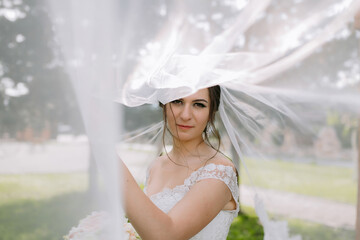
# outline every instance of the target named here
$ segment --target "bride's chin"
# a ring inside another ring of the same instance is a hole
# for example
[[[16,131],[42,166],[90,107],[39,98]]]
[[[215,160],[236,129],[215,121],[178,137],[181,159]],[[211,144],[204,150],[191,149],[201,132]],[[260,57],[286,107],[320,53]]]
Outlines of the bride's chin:
[[[191,137],[182,136],[179,136],[175,137],[176,140],[182,142],[186,142],[192,139]]]
[[[202,132],[201,134],[192,132],[175,131],[175,133],[174,135],[171,130],[171,133],[171,134],[174,139],[181,142],[187,142],[198,138],[202,138]]]
[[[176,137],[177,140],[181,142],[188,142],[196,139],[199,137],[195,137],[192,135],[180,134],[180,136]]]

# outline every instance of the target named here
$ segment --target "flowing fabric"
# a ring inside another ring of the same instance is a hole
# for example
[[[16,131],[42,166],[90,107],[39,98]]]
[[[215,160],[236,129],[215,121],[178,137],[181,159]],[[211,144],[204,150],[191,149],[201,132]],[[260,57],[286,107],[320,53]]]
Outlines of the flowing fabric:
[[[146,104],[156,105],[163,104],[192,94],[201,89],[216,85],[221,86],[221,101],[218,116],[218,127],[229,144],[223,147],[228,151],[235,150],[234,159],[238,158],[250,179],[254,177],[244,162],[247,157],[264,158],[275,149],[271,141],[277,141],[279,131],[286,129],[302,141],[290,140],[291,149],[304,149],[304,142],[318,138],[319,129],[327,115],[333,111],[355,119],[360,115],[359,72],[356,44],[358,38],[350,26],[354,16],[360,7],[360,0],[323,0],[319,1],[303,0],[289,0],[215,1],[175,1],[171,2],[153,1],[145,4],[138,1],[111,1],[101,4],[85,1],[51,2],[53,19],[66,65],[73,80],[97,162],[102,173],[110,202],[117,219],[121,214],[119,202],[116,181],[117,177],[115,156],[109,154],[111,147],[116,145],[119,121],[114,100],[128,107],[136,107]],[[273,222],[267,215],[259,197],[255,197],[255,207],[265,231],[265,240],[291,239],[285,222]],[[150,128],[146,127],[130,134],[134,137],[127,142],[145,141],[149,144],[159,145],[163,123],[155,123]],[[286,154],[296,156],[296,150],[289,150]],[[240,171],[240,164],[235,160],[235,164]]]

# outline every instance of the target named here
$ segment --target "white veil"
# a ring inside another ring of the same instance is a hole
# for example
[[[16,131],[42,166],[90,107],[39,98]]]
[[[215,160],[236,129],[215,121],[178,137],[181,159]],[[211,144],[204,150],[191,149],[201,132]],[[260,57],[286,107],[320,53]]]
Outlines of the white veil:
[[[229,140],[228,150],[232,145],[245,168],[244,159],[251,157],[266,157],[272,146],[268,140],[276,138],[280,129],[291,129],[295,135],[304,139],[317,138],[318,130],[326,115],[333,110],[354,118],[360,115],[360,95],[358,89],[360,79],[356,43],[358,37],[351,28],[353,17],[360,7],[360,2],[355,0],[323,0],[319,1],[301,0],[288,1],[282,0],[214,1],[182,1],[141,3],[137,1],[110,1],[100,4],[85,1],[51,2],[53,17],[60,44],[80,103],[92,148],[106,187],[105,192],[110,194],[103,205],[110,208],[114,218],[120,220],[121,213],[118,189],[115,155],[111,154],[112,147],[116,145],[120,121],[113,99],[131,108],[146,104],[166,103],[191,94],[200,89],[216,85],[221,86],[221,102],[219,110],[219,126]],[[270,221],[259,199],[255,204],[265,232],[265,239],[290,239],[286,224]],[[159,123],[149,128],[141,129],[137,136],[149,135],[155,140],[163,125]],[[292,148],[302,149],[304,145],[297,145],[300,141],[291,141]],[[266,138],[263,131],[270,125],[274,127]],[[252,178],[255,174],[247,173]]]

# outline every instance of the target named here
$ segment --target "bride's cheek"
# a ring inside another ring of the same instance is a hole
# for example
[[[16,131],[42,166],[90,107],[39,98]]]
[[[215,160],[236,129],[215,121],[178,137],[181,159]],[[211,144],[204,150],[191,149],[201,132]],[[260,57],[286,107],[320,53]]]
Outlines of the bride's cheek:
[[[176,125],[174,119],[169,119],[168,117],[167,125],[171,133],[174,134],[175,131],[176,133],[175,127],[176,129]]]

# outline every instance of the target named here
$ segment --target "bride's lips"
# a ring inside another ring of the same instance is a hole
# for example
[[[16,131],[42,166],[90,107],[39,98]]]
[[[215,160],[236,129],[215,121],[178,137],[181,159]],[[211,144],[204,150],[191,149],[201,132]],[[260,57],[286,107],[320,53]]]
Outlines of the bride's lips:
[[[193,126],[183,125],[177,124],[177,126],[181,129],[189,129],[193,128]]]

